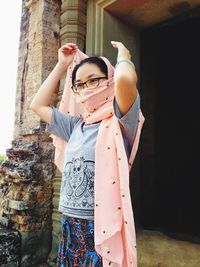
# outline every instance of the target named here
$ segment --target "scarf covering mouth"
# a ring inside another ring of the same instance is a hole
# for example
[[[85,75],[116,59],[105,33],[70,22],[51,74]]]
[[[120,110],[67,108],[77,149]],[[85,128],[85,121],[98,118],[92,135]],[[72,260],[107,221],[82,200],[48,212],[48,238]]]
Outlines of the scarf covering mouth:
[[[139,143],[142,127],[145,119],[140,109],[139,111],[139,118],[135,137],[131,151],[130,157],[127,159],[123,138],[119,122],[114,113],[113,107],[114,91],[114,68],[106,57],[101,57],[105,62],[108,68],[108,79],[103,82],[96,88],[84,88],[80,94],[76,97],[71,89],[72,83],[72,72],[75,66],[88,56],[78,50],[74,57],[74,60],[68,68],[61,102],[58,110],[74,116],[81,116],[85,124],[89,124],[101,121],[98,132],[95,148],[95,166],[94,189],[94,240],[96,252],[102,257],[103,267],[137,267],[137,255],[135,226],[129,184],[129,179],[130,171],[136,155]],[[51,134],[55,148],[55,163],[61,172],[63,171],[64,161],[64,153],[67,148],[67,142],[55,135]]]
[[[114,113],[112,102],[114,98],[114,83],[113,78],[111,78],[103,82],[97,87],[93,88],[94,87],[86,88],[80,91],[80,95],[77,95],[75,98],[76,102],[82,104],[83,108],[84,107],[85,111],[82,115],[85,122],[87,124],[102,120],[102,119],[107,118],[113,115]]]

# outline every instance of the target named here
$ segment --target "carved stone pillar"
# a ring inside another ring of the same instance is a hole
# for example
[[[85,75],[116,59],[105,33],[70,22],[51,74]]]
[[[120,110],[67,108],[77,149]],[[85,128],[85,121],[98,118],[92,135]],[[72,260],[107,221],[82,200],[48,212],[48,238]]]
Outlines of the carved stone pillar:
[[[82,52],[85,48],[86,23],[86,5],[87,1],[85,0],[66,0],[62,2],[61,13],[61,30],[60,32],[61,44],[63,44],[67,42],[73,42],[77,44],[79,48]]]
[[[59,0],[23,0],[22,4],[21,31],[19,47],[18,68],[16,90],[15,122],[13,139],[11,148],[7,150],[7,160],[0,167],[0,174],[2,177],[0,185],[1,210],[0,221],[5,227],[19,230],[21,237],[20,266],[31,266],[36,263],[46,261],[48,255],[51,248],[52,214],[53,178],[55,174],[54,157],[54,148],[50,139],[45,131],[45,123],[36,115],[31,111],[29,107],[33,97],[36,93],[42,83],[54,67],[57,61],[57,52],[60,45],[59,35],[60,25],[60,8],[61,4]]]
[[[87,0],[62,0],[61,12],[60,23],[61,23],[60,36],[61,45],[62,45],[68,42],[76,43],[81,51],[85,52],[86,27],[86,18]],[[59,94],[59,100],[61,100],[61,96],[63,92],[63,87],[65,79],[65,77],[64,76],[62,80],[61,78],[61,84]]]

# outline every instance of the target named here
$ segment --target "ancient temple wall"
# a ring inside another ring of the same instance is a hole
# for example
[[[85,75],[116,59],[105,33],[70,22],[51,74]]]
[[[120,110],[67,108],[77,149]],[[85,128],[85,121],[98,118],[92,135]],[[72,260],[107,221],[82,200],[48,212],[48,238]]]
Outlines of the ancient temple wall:
[[[57,61],[57,52],[60,45],[59,30],[60,32],[60,12],[61,2],[48,0],[22,0],[22,7],[21,32],[19,43],[18,68],[16,90],[15,123],[12,144],[11,148],[7,148],[7,160],[1,165],[0,174],[2,177],[0,187],[0,193],[2,207],[0,217],[0,222],[9,229],[14,229],[18,231],[21,237],[20,266],[30,266],[39,262],[44,262],[51,250],[52,228],[52,209],[53,187],[53,179],[55,175],[54,154],[54,149],[51,138],[45,131],[45,123],[36,115],[29,108],[32,99],[42,83],[54,67]]]
[[[17,84],[16,97],[14,138],[15,138],[24,133],[30,133],[30,130],[40,126],[40,118],[30,110],[29,106],[33,96],[37,91],[39,87],[48,75],[54,66],[57,60],[57,50],[60,46],[59,32],[60,30],[60,1],[41,1],[37,0],[33,1],[24,1],[25,7],[22,12],[21,31],[19,50]]]

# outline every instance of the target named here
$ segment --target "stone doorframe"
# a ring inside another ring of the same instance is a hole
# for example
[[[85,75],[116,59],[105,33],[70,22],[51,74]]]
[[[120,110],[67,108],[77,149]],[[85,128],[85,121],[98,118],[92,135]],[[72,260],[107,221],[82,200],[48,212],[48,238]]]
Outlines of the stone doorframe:
[[[113,40],[120,41],[127,45],[132,55],[134,55],[134,61],[135,65],[139,68],[139,56],[140,44],[138,31],[134,27],[124,23],[120,20],[107,11],[106,8],[113,4],[117,0],[88,0],[87,5],[87,13],[86,36],[86,54],[90,56],[93,55],[99,55],[107,57],[110,59],[111,63],[116,64],[116,50],[111,47],[110,41]],[[109,25],[108,27],[105,25]]]
[[[102,55],[103,53],[103,31],[104,9],[114,2],[116,2],[116,0],[95,0],[97,1],[92,0],[88,0],[87,7],[87,25],[86,46],[86,52],[87,54],[92,53],[98,53]],[[91,22],[93,22],[91,28]]]

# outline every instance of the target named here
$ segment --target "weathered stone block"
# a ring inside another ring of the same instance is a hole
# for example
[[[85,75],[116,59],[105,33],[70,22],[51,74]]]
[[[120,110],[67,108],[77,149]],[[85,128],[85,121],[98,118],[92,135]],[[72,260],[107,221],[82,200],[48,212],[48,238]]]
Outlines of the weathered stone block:
[[[11,220],[6,217],[0,216],[0,226],[1,224],[0,228],[2,226],[9,228],[10,228],[12,224]]]
[[[17,215],[16,218],[18,224],[22,225],[26,224],[31,223],[32,216],[31,218],[31,216],[27,216]]]
[[[17,200],[21,200],[23,196],[23,192],[19,191],[14,190],[16,191],[11,191],[10,196],[13,198],[11,199]]]
[[[28,203],[24,201],[9,200],[9,208],[17,210],[24,210],[32,208],[34,205],[34,203]]]
[[[44,192],[43,191],[39,191],[38,193],[37,191],[37,200],[38,202],[42,202],[44,199]]]
[[[24,201],[29,202],[35,202],[36,200],[36,192],[28,192],[24,194],[23,199]]]
[[[0,225],[0,266],[11,267],[15,267],[19,266],[20,258],[19,260],[20,244],[20,236],[17,230],[9,230],[6,228]]]
[[[52,240],[51,233],[51,229],[49,230],[45,230],[44,229],[40,230],[31,232],[21,232],[21,265],[19,266],[24,267],[31,266],[38,263],[39,262],[46,262],[49,252],[49,244],[51,244],[51,238]]]

